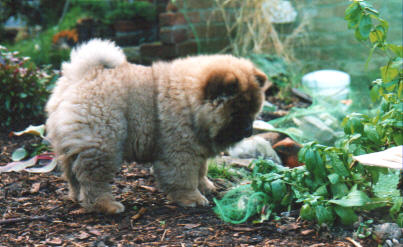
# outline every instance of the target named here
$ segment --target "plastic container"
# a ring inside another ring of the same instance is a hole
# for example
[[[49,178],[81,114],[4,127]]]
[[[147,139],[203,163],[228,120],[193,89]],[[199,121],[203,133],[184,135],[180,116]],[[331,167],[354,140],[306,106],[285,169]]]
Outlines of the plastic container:
[[[344,72],[335,70],[320,70],[318,71],[314,71],[307,74],[302,77],[302,84],[311,96],[316,97],[329,97],[335,100],[342,100],[348,98],[350,81],[350,75]]]

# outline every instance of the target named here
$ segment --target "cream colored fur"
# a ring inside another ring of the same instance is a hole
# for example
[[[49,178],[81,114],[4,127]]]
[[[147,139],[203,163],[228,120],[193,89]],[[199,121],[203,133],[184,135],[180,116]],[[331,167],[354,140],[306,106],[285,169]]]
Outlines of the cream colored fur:
[[[167,194],[168,199],[185,206],[207,205],[208,201],[203,194],[215,189],[213,183],[208,180],[206,160],[229,146],[214,142],[215,138],[225,126],[229,125],[233,111],[229,104],[221,103],[223,96],[210,101],[205,98],[205,88],[212,75],[218,74],[224,78],[238,78],[240,90],[247,91],[256,103],[256,107],[246,114],[253,119],[261,107],[264,87],[259,88],[254,74],[259,73],[249,61],[228,55],[219,55],[190,57],[176,60],[170,63],[158,62],[149,67],[128,63],[120,48],[108,41],[93,40],[72,51],[70,63],[63,63],[63,76],[59,79],[46,107],[48,118],[46,125],[47,134],[49,138],[69,184],[71,198],[81,203],[87,210],[108,213],[118,213],[124,211],[124,206],[112,197],[110,185],[123,160],[142,162],[153,162],[155,176],[161,189]]]

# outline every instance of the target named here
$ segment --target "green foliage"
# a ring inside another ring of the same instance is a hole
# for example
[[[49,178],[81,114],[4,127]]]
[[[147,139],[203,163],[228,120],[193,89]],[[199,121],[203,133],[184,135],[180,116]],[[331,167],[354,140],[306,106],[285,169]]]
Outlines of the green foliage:
[[[374,49],[379,49],[389,55],[389,62],[384,66],[380,68],[382,78],[373,82],[373,87],[371,91],[371,98],[380,104],[373,114],[367,115],[359,113],[353,113],[346,117],[342,124],[344,128],[344,136],[336,142],[336,146],[326,146],[312,142],[305,144],[299,153],[299,159],[305,166],[292,169],[276,166],[271,161],[260,160],[254,161],[254,167],[251,187],[255,193],[263,193],[262,200],[252,208],[262,209],[252,211],[261,215],[261,219],[267,219],[275,213],[300,206],[300,215],[302,219],[315,221],[319,223],[332,224],[336,221],[346,225],[351,225],[358,220],[357,212],[384,208],[388,209],[390,218],[396,220],[401,226],[403,217],[402,209],[403,199],[396,188],[398,173],[389,171],[383,168],[364,166],[353,161],[352,156],[383,150],[390,147],[403,144],[403,103],[402,92],[403,88],[402,75],[402,46],[393,45],[386,43],[387,22],[379,17],[379,14],[367,1],[352,1],[345,13],[349,28],[355,28],[357,39],[364,41],[369,40],[373,45],[372,53]],[[368,237],[371,233],[367,228],[368,221],[360,224],[358,231],[359,237]],[[376,20],[380,24],[373,24]],[[217,206],[223,208],[222,204]]]
[[[10,127],[11,124],[17,124],[24,121],[32,121],[42,116],[43,112],[43,107],[48,97],[51,88],[56,78],[56,76],[49,68],[39,69],[29,62],[29,58],[25,57],[17,57],[18,52],[10,52],[4,47],[0,47],[0,86],[3,93],[0,94],[0,103],[3,107],[0,108],[0,127]]]
[[[141,18],[147,21],[156,21],[156,10],[153,4],[145,1],[135,1],[131,2],[125,1],[118,1],[111,12],[107,12],[105,20],[109,23],[113,23],[114,21],[121,20],[132,20],[136,18]]]

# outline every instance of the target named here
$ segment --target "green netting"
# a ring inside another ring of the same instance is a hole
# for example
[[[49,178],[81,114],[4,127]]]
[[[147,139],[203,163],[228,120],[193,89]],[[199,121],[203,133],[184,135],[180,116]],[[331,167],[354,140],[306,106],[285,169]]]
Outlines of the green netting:
[[[224,221],[229,222],[235,224],[243,223],[250,217],[256,214],[261,210],[261,205],[267,204],[268,197],[265,193],[261,192],[255,192],[252,188],[250,184],[235,187],[224,195],[225,196],[220,200],[214,199],[216,206],[214,210]]]

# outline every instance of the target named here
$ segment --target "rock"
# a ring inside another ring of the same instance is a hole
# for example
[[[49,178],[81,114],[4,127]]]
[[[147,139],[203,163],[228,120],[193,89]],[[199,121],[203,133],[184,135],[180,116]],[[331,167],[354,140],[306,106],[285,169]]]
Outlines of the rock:
[[[389,247],[393,247],[393,244],[391,240],[389,239],[388,239],[384,242],[386,243],[382,246]]]
[[[281,164],[281,161],[279,157],[272,147],[270,143],[263,138],[259,136],[253,136],[245,139],[228,150],[229,155],[236,158],[245,159],[255,159],[260,158],[269,159],[277,163]]]
[[[375,225],[373,233],[374,235],[376,240],[381,243],[386,240],[393,239],[399,239],[402,235],[402,229],[395,223],[385,223],[383,224]]]
[[[286,138],[278,142],[274,145],[273,144],[273,148],[280,157],[283,162],[283,165],[292,168],[304,165],[304,164],[298,161],[298,154],[299,150],[303,147],[301,145],[290,138]]]

